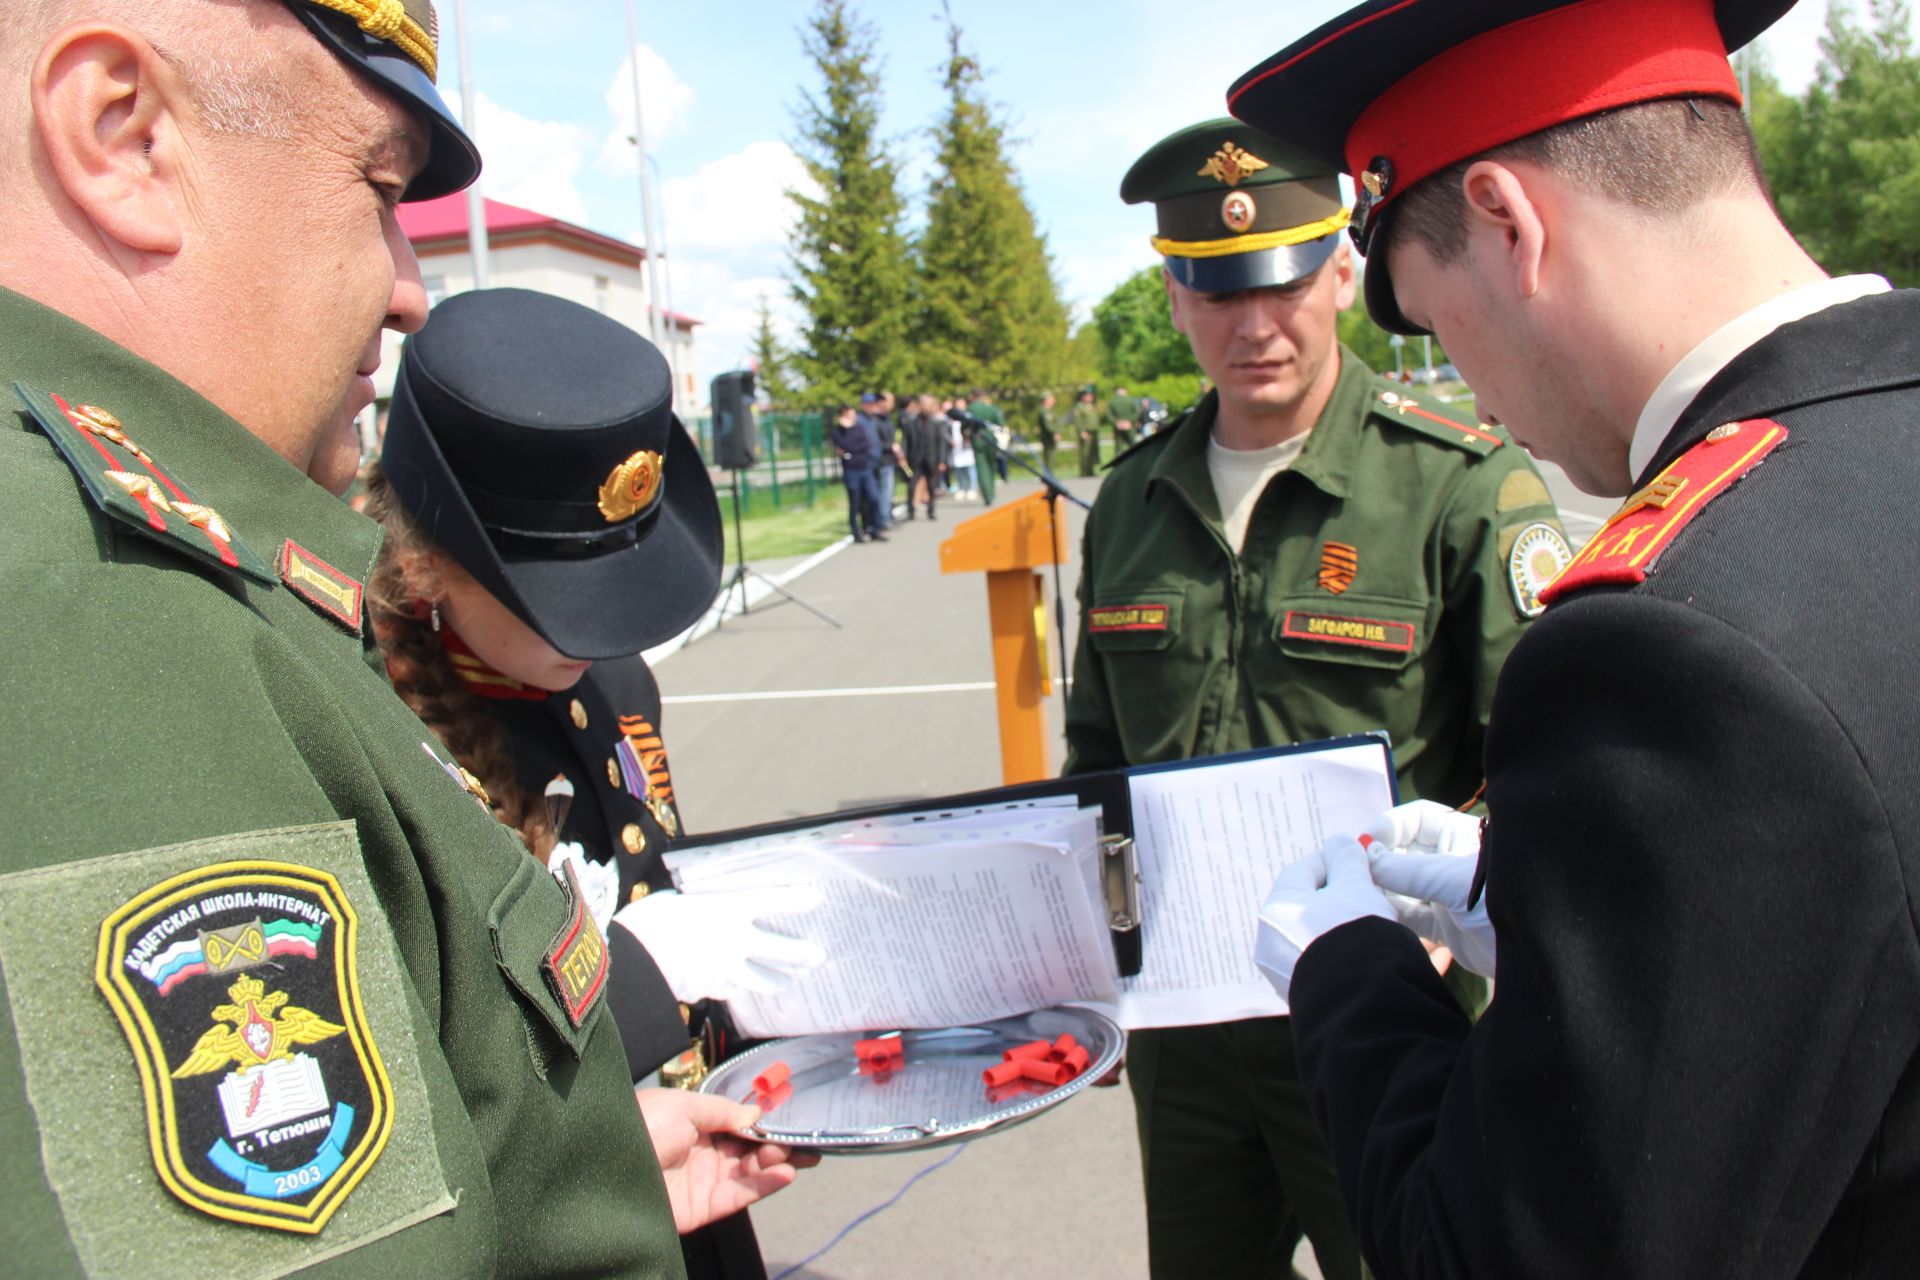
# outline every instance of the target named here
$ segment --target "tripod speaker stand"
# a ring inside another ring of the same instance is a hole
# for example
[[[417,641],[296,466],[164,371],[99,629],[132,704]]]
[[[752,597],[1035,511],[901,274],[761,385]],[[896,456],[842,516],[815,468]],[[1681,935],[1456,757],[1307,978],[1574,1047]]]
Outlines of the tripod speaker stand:
[[[798,605],[836,628],[842,627],[842,622],[783,585],[751,568],[746,562],[741,527],[741,514],[743,493],[740,470],[733,470],[732,475],[734,510],[736,564],[723,589],[715,622],[716,628],[722,625],[731,611],[743,617],[749,610],[747,584],[749,578],[757,580],[787,600]],[[733,604],[736,590],[738,594],[738,606],[736,611]]]

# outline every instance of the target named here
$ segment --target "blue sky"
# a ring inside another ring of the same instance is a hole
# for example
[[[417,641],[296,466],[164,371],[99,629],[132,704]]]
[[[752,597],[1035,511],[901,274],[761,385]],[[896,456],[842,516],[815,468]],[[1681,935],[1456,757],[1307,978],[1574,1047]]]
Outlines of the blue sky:
[[[1151,210],[1119,203],[1118,181],[1137,154],[1173,129],[1222,113],[1226,87],[1242,70],[1348,7],[1345,0],[1178,0],[1041,3],[1034,0],[952,0],[954,13],[1017,140],[1014,157],[1069,300],[1080,315],[1120,280],[1151,261]],[[705,376],[742,361],[759,295],[768,294],[784,334],[791,335],[795,313],[785,294],[786,189],[803,179],[792,151],[795,106],[814,81],[798,32],[812,6],[804,0],[737,0],[733,4],[635,1],[647,128],[675,309],[700,317],[699,360]],[[640,243],[643,239],[635,154],[627,15],[621,0],[465,0],[487,194]],[[931,126],[940,112],[944,32],[936,0],[870,0],[857,6],[875,30],[885,73],[882,122],[905,166],[905,190],[917,218],[929,167]],[[1763,41],[1774,69],[1789,86],[1803,85],[1815,67],[1826,3],[1804,0]],[[441,0],[442,90],[453,102],[460,92],[456,0]]]

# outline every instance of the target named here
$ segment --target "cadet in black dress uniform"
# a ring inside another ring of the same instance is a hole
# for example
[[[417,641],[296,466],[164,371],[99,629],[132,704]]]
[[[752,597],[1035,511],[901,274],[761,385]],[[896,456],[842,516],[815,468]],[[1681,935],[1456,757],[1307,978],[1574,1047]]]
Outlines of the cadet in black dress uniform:
[[[1439,908],[1458,922],[1482,889],[1498,957],[1494,1000],[1477,1027],[1462,1016],[1351,844],[1284,874],[1263,912],[1262,960],[1291,1001],[1302,1077],[1330,1141],[1364,1254],[1380,1276],[1912,1276],[1920,1253],[1920,673],[1909,511],[1920,485],[1920,296],[1871,277],[1827,279],[1776,220],[1759,177],[1726,56],[1786,10],[1787,0],[1371,1],[1242,76],[1231,97],[1235,114],[1355,173],[1372,315],[1402,333],[1431,328],[1493,415],[1591,492],[1632,496],[1540,598],[1548,605],[1501,672],[1485,741],[1488,819],[1478,857],[1436,860],[1454,873]]]
[[[659,352],[633,332],[586,307],[542,294],[504,288],[457,295],[438,306],[402,355],[380,469],[369,484],[369,510],[388,525],[390,544],[374,581],[375,617],[396,687],[438,733],[536,855],[575,885],[608,938],[608,997],[636,1082],[659,1072],[666,1083],[694,1086],[722,1044],[703,997],[723,998],[735,985],[773,981],[766,967],[810,946],[754,931],[750,919],[719,918],[727,904],[675,895],[661,855],[681,832],[656,683],[639,650],[673,637],[702,614],[717,592],[723,545],[717,502],[694,443],[670,410],[671,374]],[[693,1276],[764,1277],[751,1225],[743,1212],[681,1240]]]

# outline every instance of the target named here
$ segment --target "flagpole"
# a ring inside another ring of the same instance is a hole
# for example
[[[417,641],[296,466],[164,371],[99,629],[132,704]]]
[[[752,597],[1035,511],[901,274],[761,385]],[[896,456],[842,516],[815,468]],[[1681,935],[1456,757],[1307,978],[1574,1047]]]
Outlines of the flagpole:
[[[644,126],[639,60],[639,45],[633,0],[626,0],[635,114],[635,134],[644,231],[647,280],[649,335],[656,348],[662,347],[658,242],[656,235]]]
[[[469,247],[476,290],[489,288],[488,236],[481,179],[477,178],[466,189]],[[466,0],[455,0],[455,13],[459,62],[463,124],[470,137],[478,138],[477,112],[469,51]]]

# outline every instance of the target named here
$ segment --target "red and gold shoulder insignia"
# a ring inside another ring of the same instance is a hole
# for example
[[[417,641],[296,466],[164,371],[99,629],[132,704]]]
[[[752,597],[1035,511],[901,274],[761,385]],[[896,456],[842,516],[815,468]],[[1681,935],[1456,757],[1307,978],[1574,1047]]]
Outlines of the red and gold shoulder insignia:
[[[1481,456],[1488,455],[1507,443],[1502,437],[1484,428],[1460,421],[1424,407],[1409,393],[1389,389],[1378,392],[1372,411],[1378,416],[1440,441]]]
[[[1549,605],[1574,591],[1596,585],[1634,585],[1643,582],[1665,548],[1710,502],[1733,485],[1788,437],[1787,428],[1769,420],[1760,419],[1719,426],[1630,498],[1591,539],[1560,576],[1537,594],[1540,601]]]
[[[364,594],[363,584],[288,538],[283,544],[280,559],[280,579],[298,596],[356,636],[361,635],[361,607]]]
[[[38,426],[77,475],[93,503],[116,521],[214,566],[269,586],[275,578],[264,560],[233,532],[214,508],[200,501],[180,479],[169,472],[135,441],[121,420],[110,411],[90,404],[73,404],[63,397],[15,381],[14,390]]]

